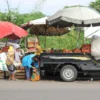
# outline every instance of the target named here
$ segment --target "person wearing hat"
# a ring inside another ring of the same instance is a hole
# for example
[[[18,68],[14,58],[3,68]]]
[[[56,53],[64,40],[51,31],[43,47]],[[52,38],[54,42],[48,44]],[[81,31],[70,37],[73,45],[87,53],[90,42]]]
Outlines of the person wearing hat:
[[[33,68],[35,73],[39,67],[38,60],[39,62],[39,56],[35,54],[30,54],[25,56],[24,56],[22,60],[22,65],[26,70],[26,78],[29,82],[31,79],[31,70],[29,69]]]
[[[22,55],[20,53],[20,48],[19,44],[15,44],[11,43],[13,44],[9,44],[9,49],[8,50],[6,63],[8,67],[8,69],[10,73],[9,79],[12,80],[16,80],[15,75],[14,75],[16,71],[17,68],[20,67],[21,67],[21,62],[20,57],[22,57]]]
[[[14,77],[15,69],[15,68],[13,64],[14,60],[14,50],[13,46],[10,45],[7,53],[7,57],[6,62],[8,69],[8,70],[10,74],[9,76],[9,80],[15,80],[15,75]]]
[[[24,55],[21,55],[20,48],[19,44],[15,44],[14,47],[15,51],[15,55],[14,64],[16,67],[21,67],[21,57]]]
[[[35,54],[37,55],[41,55],[39,54],[43,53],[43,51],[41,47],[42,46],[37,45],[35,46],[36,50]]]

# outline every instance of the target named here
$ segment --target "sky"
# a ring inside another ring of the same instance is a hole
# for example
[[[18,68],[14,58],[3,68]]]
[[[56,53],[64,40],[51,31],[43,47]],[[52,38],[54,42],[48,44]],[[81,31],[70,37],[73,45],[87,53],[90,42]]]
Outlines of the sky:
[[[22,13],[30,13],[32,11],[36,10],[36,9],[40,11],[46,15],[51,15],[55,13],[59,10],[63,8],[64,8],[64,6],[80,5],[88,6],[90,2],[96,1],[94,0],[45,0],[43,1],[45,2],[40,2],[44,0],[9,0],[7,1],[9,1],[10,7],[11,8],[19,8],[19,12]],[[0,9],[1,11],[5,11],[7,9],[7,5],[6,1],[8,0],[2,0],[0,2]]]

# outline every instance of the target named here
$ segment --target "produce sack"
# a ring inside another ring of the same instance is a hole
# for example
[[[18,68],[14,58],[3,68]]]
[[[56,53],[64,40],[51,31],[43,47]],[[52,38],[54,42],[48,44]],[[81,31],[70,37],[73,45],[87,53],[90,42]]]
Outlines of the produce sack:
[[[4,71],[8,71],[8,69],[6,63],[6,59],[7,57],[5,53],[0,53],[0,70]]]
[[[7,65],[0,59],[0,70],[4,71],[8,71]]]
[[[93,36],[91,42],[91,55],[94,56],[95,59],[98,60],[100,59],[100,37],[98,36]]]

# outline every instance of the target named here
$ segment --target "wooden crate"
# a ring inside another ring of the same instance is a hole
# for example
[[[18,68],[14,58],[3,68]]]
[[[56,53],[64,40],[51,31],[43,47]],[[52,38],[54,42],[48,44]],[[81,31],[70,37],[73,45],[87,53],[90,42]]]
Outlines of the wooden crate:
[[[0,79],[4,79],[4,71],[1,71],[0,69]]]
[[[26,79],[25,70],[16,70],[15,77],[17,79]],[[9,76],[9,72],[6,72],[5,78],[6,77],[8,80]]]
[[[20,79],[25,80],[26,78],[25,74],[24,76],[19,75],[21,76],[17,75],[15,77],[16,79]]]
[[[16,77],[16,75],[21,76],[25,76],[25,73],[21,72],[23,73],[19,72],[16,72],[15,75]]]
[[[23,70],[16,70],[16,73],[25,73],[25,72],[24,68]]]
[[[26,76],[24,68],[23,70],[16,70],[15,77],[15,78],[20,79],[26,79]]]

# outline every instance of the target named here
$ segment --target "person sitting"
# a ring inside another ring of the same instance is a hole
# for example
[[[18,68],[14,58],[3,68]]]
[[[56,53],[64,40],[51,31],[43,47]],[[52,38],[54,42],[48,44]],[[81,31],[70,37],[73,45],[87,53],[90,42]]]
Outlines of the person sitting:
[[[25,67],[26,73],[26,78],[29,82],[31,79],[31,70],[29,69],[33,68],[35,73],[39,67],[38,60],[39,62],[39,56],[35,54],[31,54],[24,56],[22,59],[22,66]],[[33,65],[32,66],[32,64],[33,64]]]

